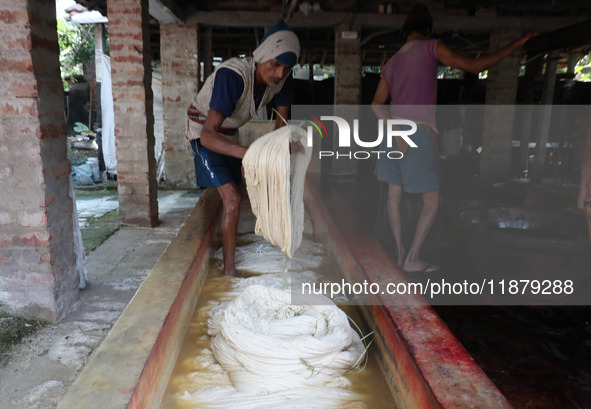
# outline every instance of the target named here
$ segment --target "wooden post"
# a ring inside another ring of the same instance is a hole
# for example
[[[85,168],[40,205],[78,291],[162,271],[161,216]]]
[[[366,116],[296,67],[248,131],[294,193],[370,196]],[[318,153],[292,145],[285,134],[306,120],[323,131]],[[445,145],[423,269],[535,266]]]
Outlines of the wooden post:
[[[203,47],[204,55],[203,61],[204,67],[204,81],[213,71],[213,61],[212,38],[212,27],[208,27],[205,29],[204,40],[204,49]]]
[[[310,104],[314,104],[314,63],[312,57],[312,53],[309,53],[308,61],[309,75],[309,98]]]
[[[588,127],[591,125],[591,119],[587,119],[587,134],[581,167],[581,176],[578,200],[577,207],[580,208],[587,207],[590,205],[589,201],[591,201],[591,128]]]
[[[589,234],[591,240],[591,199],[586,199],[584,202],[584,206],[586,211],[587,221]]]
[[[544,80],[544,85],[542,103],[545,106],[542,112],[542,117],[539,122],[540,126],[537,136],[534,154],[534,161],[532,169],[532,182],[539,183],[542,181],[546,151],[546,146],[550,130],[551,113],[556,79],[556,75],[558,52],[552,50],[548,55]]]
[[[539,57],[527,63],[524,78],[525,97],[524,100],[523,112],[520,120],[522,124],[520,139],[519,160],[518,162],[519,170],[525,174],[527,173],[529,165],[529,144],[531,140],[532,128],[532,119],[534,99],[535,78],[541,74],[543,66],[543,58]]]
[[[578,62],[582,57],[582,55],[578,53],[571,53],[568,55],[567,66],[567,73],[570,74],[574,74],[575,69]]]

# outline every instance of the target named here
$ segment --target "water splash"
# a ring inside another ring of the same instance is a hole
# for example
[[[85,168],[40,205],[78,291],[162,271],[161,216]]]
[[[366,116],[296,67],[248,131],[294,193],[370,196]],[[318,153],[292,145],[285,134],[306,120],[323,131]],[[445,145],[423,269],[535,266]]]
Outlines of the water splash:
[[[289,272],[291,269],[291,259],[286,255],[284,256],[285,261],[282,280],[282,289],[286,291],[289,287]]]

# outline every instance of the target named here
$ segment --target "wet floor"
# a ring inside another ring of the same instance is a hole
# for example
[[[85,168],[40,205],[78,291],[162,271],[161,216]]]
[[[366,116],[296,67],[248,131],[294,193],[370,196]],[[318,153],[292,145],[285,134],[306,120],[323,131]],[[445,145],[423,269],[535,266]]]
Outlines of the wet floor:
[[[437,312],[457,338],[506,397],[515,409],[591,409],[591,306],[434,306]],[[461,257],[461,244],[444,233],[442,237],[442,268],[461,270],[466,274],[475,268],[469,260]]]
[[[437,306],[433,307],[457,338],[516,409],[591,409],[591,306]],[[452,271],[463,277],[471,277],[478,269],[467,254],[464,240],[460,233],[452,229],[445,217],[445,211],[450,203],[443,198],[441,203],[440,214],[423,248],[428,259],[438,261],[442,268],[440,273],[445,277],[446,271]],[[463,185],[455,186],[464,202],[474,205],[483,205],[482,197],[465,196],[469,185],[466,181]],[[516,205],[523,202],[523,187],[519,188],[520,197],[508,199],[498,192],[488,192],[494,201],[510,203]],[[386,219],[381,220],[382,229],[375,230],[375,212],[367,212],[366,223],[375,234],[388,230]],[[342,194],[356,192],[351,183],[338,188]],[[413,208],[415,213],[421,210],[415,202],[403,203],[403,212],[408,210],[404,206]],[[394,247],[390,237],[381,241],[387,246]],[[451,185],[443,188],[442,192],[450,196]],[[572,272],[564,269],[564,279],[568,279]],[[356,199],[349,194],[349,202],[354,204]],[[365,203],[370,193],[364,190]],[[392,248],[387,248],[394,258],[395,254]]]
[[[102,217],[109,212],[118,209],[118,195],[116,190],[105,190],[107,189],[95,191],[87,190],[82,190],[76,191],[76,204],[80,228],[82,229],[86,228],[91,221]]]
[[[435,309],[451,330],[486,373],[508,399],[515,409],[574,409],[591,408],[591,307],[540,307],[518,306],[509,307],[491,306],[484,307],[440,306]]]
[[[77,213],[86,255],[97,247],[120,227],[118,193],[114,184],[108,187],[98,188],[76,189],[75,193]],[[158,190],[158,202],[159,214],[181,212],[188,207],[192,207],[202,193],[198,190],[186,191]]]

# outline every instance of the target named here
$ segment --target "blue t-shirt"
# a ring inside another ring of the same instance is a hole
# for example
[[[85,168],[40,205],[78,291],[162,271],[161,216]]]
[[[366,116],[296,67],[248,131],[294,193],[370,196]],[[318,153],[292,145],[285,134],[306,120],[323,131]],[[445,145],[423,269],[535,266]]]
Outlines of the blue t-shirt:
[[[235,109],[236,105],[244,90],[244,82],[242,78],[238,73],[231,69],[223,67],[217,71],[212,92],[212,95],[209,107],[223,114],[227,117],[231,116]],[[274,96],[276,106],[289,106],[292,104],[293,84],[293,77],[289,74],[280,92]],[[266,86],[258,86],[255,81],[253,96],[257,110],[264,94]]]

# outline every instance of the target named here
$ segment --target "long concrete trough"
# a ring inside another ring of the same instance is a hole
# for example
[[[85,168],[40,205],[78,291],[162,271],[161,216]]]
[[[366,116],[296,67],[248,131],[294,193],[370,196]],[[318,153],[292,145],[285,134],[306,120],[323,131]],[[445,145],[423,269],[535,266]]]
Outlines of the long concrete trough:
[[[58,405],[57,409],[87,409],[158,408],[177,358],[187,328],[209,268],[213,245],[219,245],[221,202],[216,191],[210,189],[204,193],[191,214],[103,342]],[[510,404],[474,361],[432,309],[420,298],[415,306],[388,306],[380,305],[360,307],[367,326],[378,335],[370,352],[376,355],[398,408],[479,408],[511,408]],[[327,206],[313,183],[308,179],[305,196],[306,208],[312,220],[317,241],[323,242],[329,256],[342,272],[344,279],[379,282],[407,279],[387,254],[362,225],[354,213],[343,201],[331,200],[332,206]]]

